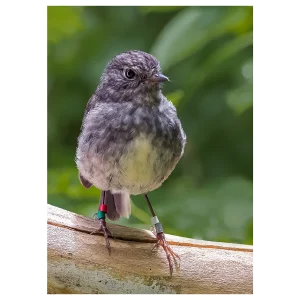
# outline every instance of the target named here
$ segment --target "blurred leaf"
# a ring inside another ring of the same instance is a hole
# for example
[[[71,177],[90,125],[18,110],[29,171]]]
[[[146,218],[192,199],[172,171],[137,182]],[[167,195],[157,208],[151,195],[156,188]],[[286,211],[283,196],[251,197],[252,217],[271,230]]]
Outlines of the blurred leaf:
[[[168,233],[182,232],[184,236],[214,240],[219,240],[220,237],[229,236],[239,242],[243,242],[246,229],[249,219],[252,219],[252,207],[253,187],[252,182],[238,177],[233,177],[217,182],[204,185],[201,189],[189,188],[189,184],[182,181],[173,188],[172,191],[162,188],[150,194],[153,200],[151,200],[156,212],[164,226],[168,229]],[[173,216],[178,214],[180,211],[180,218],[174,218]],[[172,199],[172,202],[163,199]]]
[[[230,31],[229,32],[242,34],[253,30],[253,7],[247,6],[249,7],[239,6],[232,6],[227,8],[226,12],[226,16],[223,21],[223,23],[219,25],[226,27],[226,31]]]
[[[245,15],[241,9],[237,9],[234,14],[228,13],[216,7],[208,7],[204,8],[192,7],[179,12],[164,28],[156,40],[152,48],[152,52],[160,61],[164,69],[165,70],[193,54],[205,46],[208,42],[225,33],[234,29],[242,22]]]
[[[217,48],[210,54],[202,65],[198,70],[195,70],[189,78],[188,87],[188,94],[185,98],[189,98],[194,94],[195,90],[199,88],[203,82],[205,80],[210,77],[214,74],[223,71],[224,73],[224,67],[222,70],[221,65],[223,64],[228,60],[235,56],[238,52],[252,45],[253,43],[253,32],[248,33],[243,35],[237,36],[222,45],[222,47]],[[249,74],[249,66],[247,70]]]
[[[151,52],[158,58],[163,66],[164,70],[168,69],[170,66],[191,53],[200,40],[204,39],[206,37],[199,38],[199,32],[195,29],[199,21],[200,17],[202,17],[203,13],[201,10],[193,8],[188,8],[178,13],[165,27],[160,34],[156,40]]]
[[[95,199],[100,198],[100,194],[99,190],[94,187],[92,187],[89,189],[84,188],[79,181],[78,176],[78,172],[75,165],[74,163],[74,168],[54,169],[48,169],[48,193],[49,195],[53,194],[58,195],[56,194],[64,195],[70,198],[89,198],[94,197]]]
[[[81,17],[81,7],[61,6],[48,6],[47,11],[47,19],[48,27],[47,25],[48,35],[48,41],[56,43],[62,39],[70,36],[74,34],[79,30],[83,28]]]
[[[230,107],[239,115],[246,111],[249,107],[252,107],[253,103],[253,92],[252,85],[247,84],[237,89],[230,91],[227,96],[227,102]]]
[[[238,25],[233,28],[232,27],[232,31],[238,34],[243,34],[250,31],[253,31],[253,6],[250,6],[246,7],[239,7],[240,14],[243,14],[243,19]]]
[[[154,12],[161,13],[159,12],[164,13],[166,12],[179,10],[185,8],[182,6],[144,6],[140,7],[141,12],[146,13],[152,13]]]
[[[137,207],[133,201],[131,201],[131,214],[140,221],[145,224],[148,224],[149,222],[149,215],[144,211]]]
[[[248,82],[253,83],[253,60],[251,59],[247,61],[243,64],[241,72],[244,77]]]
[[[253,33],[251,32],[246,34],[238,36],[237,36],[233,39],[227,42],[221,47],[212,52],[212,54],[207,58],[202,66],[205,70],[205,76],[211,75],[210,74],[210,73],[219,71],[219,65],[220,65],[225,61],[232,57],[238,52],[252,45],[253,43]]]
[[[181,90],[177,90],[171,93],[166,94],[166,98],[170,101],[172,102],[175,107],[179,104],[180,100],[184,97],[184,92]]]

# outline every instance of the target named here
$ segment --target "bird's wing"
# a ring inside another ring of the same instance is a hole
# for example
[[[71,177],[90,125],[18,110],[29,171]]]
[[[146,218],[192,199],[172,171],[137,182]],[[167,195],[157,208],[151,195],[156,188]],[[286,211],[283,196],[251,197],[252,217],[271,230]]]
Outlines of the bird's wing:
[[[93,185],[81,175],[79,171],[79,179],[81,183],[84,187],[88,189],[89,188]]]

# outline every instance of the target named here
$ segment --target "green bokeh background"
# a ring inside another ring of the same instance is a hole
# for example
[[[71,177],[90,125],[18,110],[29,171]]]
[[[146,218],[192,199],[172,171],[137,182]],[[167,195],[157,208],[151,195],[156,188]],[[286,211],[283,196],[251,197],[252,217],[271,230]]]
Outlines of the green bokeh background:
[[[94,187],[87,191],[80,185],[74,160],[77,140],[86,103],[96,88],[105,66],[114,55],[127,50],[138,49],[151,53],[160,60],[163,73],[172,80],[164,86],[163,92],[175,105],[187,136],[187,144],[184,156],[166,182],[157,190],[149,194],[152,204],[167,233],[201,239],[252,244],[253,238],[253,78],[253,7],[48,7],[48,203],[81,214],[92,217],[97,210],[100,192]],[[143,196],[133,196],[131,219],[122,218],[118,223],[136,227],[150,229],[150,215]]]

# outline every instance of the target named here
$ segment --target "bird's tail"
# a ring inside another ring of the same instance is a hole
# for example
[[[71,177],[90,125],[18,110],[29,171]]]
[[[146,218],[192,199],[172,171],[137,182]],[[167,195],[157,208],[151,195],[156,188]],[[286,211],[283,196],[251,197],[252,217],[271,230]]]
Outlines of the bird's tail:
[[[112,194],[111,191],[105,191],[106,199],[106,203],[108,207],[107,216],[110,220],[116,221],[121,217],[119,216],[129,217],[131,212],[131,204],[130,195],[127,193],[120,193]],[[102,199],[104,195],[103,190],[101,193],[101,199]]]

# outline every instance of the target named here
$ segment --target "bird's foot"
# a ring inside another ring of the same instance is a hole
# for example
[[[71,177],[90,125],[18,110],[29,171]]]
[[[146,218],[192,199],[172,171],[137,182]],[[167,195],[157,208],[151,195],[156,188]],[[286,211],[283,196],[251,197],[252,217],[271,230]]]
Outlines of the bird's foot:
[[[157,241],[155,245],[152,250],[152,251],[160,246],[162,247],[166,254],[167,259],[168,259],[170,274],[172,277],[173,269],[173,262],[171,258],[171,255],[173,259],[176,263],[176,258],[180,259],[179,255],[174,252],[170,247],[167,242],[165,238],[165,236],[163,232],[159,232],[161,233],[155,233]]]
[[[113,237],[113,235],[109,229],[107,228],[105,219],[101,218],[99,219],[98,219],[100,223],[100,228],[92,232],[91,234],[94,234],[96,232],[103,232],[103,234],[105,238],[106,242],[106,248],[107,248],[110,256],[111,252],[111,249],[109,239],[109,235]]]

